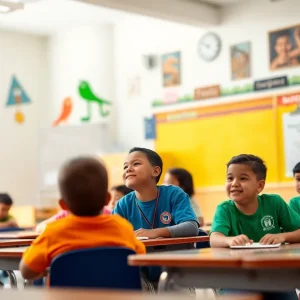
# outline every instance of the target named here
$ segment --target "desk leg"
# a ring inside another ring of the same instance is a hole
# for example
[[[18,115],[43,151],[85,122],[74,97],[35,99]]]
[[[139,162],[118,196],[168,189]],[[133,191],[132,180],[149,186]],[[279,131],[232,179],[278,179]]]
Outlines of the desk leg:
[[[10,270],[8,271],[6,271],[9,277],[10,281],[11,287],[13,287],[17,288],[17,279],[15,274],[14,271]]]

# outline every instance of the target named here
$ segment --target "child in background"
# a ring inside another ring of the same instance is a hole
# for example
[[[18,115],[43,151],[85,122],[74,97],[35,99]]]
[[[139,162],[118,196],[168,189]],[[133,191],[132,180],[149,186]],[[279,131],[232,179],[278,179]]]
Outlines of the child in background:
[[[191,206],[189,196],[178,187],[174,186],[156,186],[159,180],[162,172],[163,163],[161,157],[155,152],[148,149],[135,147],[131,149],[124,163],[124,171],[123,176],[126,186],[133,189],[135,191],[128,194],[118,201],[112,214],[118,214],[128,220],[133,226],[137,237],[141,236],[150,238],[169,237],[198,236],[198,222]]]
[[[210,233],[210,243],[211,247],[228,247],[238,245],[245,245],[248,243],[258,242],[262,244],[292,243],[296,243],[300,242],[300,218],[286,203],[279,195],[273,194],[266,194],[258,195],[264,190],[267,169],[262,159],[256,156],[252,155],[241,154],[232,158],[227,165],[227,175],[226,190],[230,200],[224,201],[217,207]],[[267,293],[266,295],[280,297],[275,299],[297,299],[296,292],[289,293]],[[280,232],[282,227],[284,232]]]
[[[107,208],[111,210],[112,211],[115,207],[118,201],[124,196],[133,191],[133,190],[129,188],[124,185],[119,185],[117,186],[113,186],[111,189],[111,200],[108,205]]]
[[[20,270],[23,277],[28,280],[42,277],[54,258],[61,254],[72,250],[105,246],[126,247],[132,249],[138,253],[145,253],[145,246],[135,238],[134,232],[132,226],[124,219],[116,215],[106,215],[102,214],[103,207],[110,201],[110,195],[108,191],[108,178],[106,169],[98,160],[90,157],[79,157],[66,162],[63,166],[59,175],[59,188],[61,196],[60,205],[63,209],[70,211],[70,215],[55,222],[49,223],[43,232],[31,245],[24,254],[20,264]]]
[[[9,213],[10,210],[13,204],[12,198],[6,193],[1,193],[0,196],[0,229],[5,228],[14,227],[18,227],[18,225],[15,219]]]
[[[204,219],[202,215],[201,211],[196,199],[193,198],[194,192],[194,187],[192,175],[186,170],[182,168],[170,168],[165,175],[164,179],[164,183],[168,185],[173,185],[178,186],[183,189],[184,192],[189,196],[191,201],[191,205],[197,217],[200,227],[204,225]]]
[[[300,162],[298,163],[297,163],[293,170],[293,174],[295,182],[296,191],[299,195],[300,193]],[[290,207],[299,215],[300,215],[300,196],[298,196],[293,198],[292,198],[289,203]]]
[[[55,215],[46,220],[42,222],[37,225],[35,230],[39,233],[43,232],[44,231],[47,224],[51,223],[55,221],[66,217],[69,216],[70,212],[68,210],[64,209],[63,209]],[[105,206],[102,211],[102,214],[110,215],[111,213],[111,211],[108,206]]]

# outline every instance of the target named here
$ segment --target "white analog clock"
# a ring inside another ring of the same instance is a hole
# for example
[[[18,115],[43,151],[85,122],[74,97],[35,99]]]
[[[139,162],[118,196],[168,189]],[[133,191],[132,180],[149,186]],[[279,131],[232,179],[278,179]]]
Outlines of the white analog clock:
[[[210,62],[217,58],[220,53],[221,49],[221,40],[219,36],[215,33],[211,32],[208,32],[199,39],[197,51],[199,56],[206,61]]]

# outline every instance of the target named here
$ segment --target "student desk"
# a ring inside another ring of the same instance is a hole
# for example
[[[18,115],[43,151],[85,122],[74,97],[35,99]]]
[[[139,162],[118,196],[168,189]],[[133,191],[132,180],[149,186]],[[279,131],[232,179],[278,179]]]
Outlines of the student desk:
[[[67,300],[65,299],[80,300],[84,299],[87,300],[97,300],[101,299],[110,300],[120,300],[118,299],[127,300],[179,300],[183,299],[182,295],[180,296],[172,294],[167,294],[162,296],[143,293],[122,291],[102,290],[85,290],[63,289],[25,289],[27,290],[17,291],[5,290],[1,291],[1,296],[3,299],[16,300],[22,299],[25,300]],[[222,297],[222,300],[261,300],[261,297],[258,295],[244,295],[244,296]],[[204,300],[206,298],[200,298]]]
[[[33,240],[34,239],[0,239],[0,248],[7,247],[12,247],[27,246],[31,244]]]
[[[188,287],[193,286],[197,288],[218,288],[243,289],[273,291],[280,290],[292,290],[300,286],[300,244],[286,245],[276,249],[241,250],[208,248],[206,249],[182,251],[157,253],[141,255],[132,255],[128,257],[129,265],[138,266],[161,266],[166,271],[162,273],[159,284],[159,291],[167,291],[169,288],[169,283],[174,282],[177,286]]]
[[[146,247],[159,246],[179,245],[187,244],[191,244],[199,242],[205,242],[209,241],[209,237],[207,236],[195,236],[194,237],[190,237],[170,238],[160,238],[154,239],[142,240],[142,241]]]
[[[0,239],[34,239],[40,234],[34,231],[13,231],[11,232],[0,232]]]

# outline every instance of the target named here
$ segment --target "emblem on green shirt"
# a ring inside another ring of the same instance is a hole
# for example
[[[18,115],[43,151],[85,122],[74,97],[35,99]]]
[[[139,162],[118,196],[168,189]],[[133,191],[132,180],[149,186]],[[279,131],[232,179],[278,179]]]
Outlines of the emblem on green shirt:
[[[274,218],[272,216],[268,215],[266,216],[265,216],[261,219],[261,223],[264,231],[268,231],[274,228],[275,228],[274,223]]]

